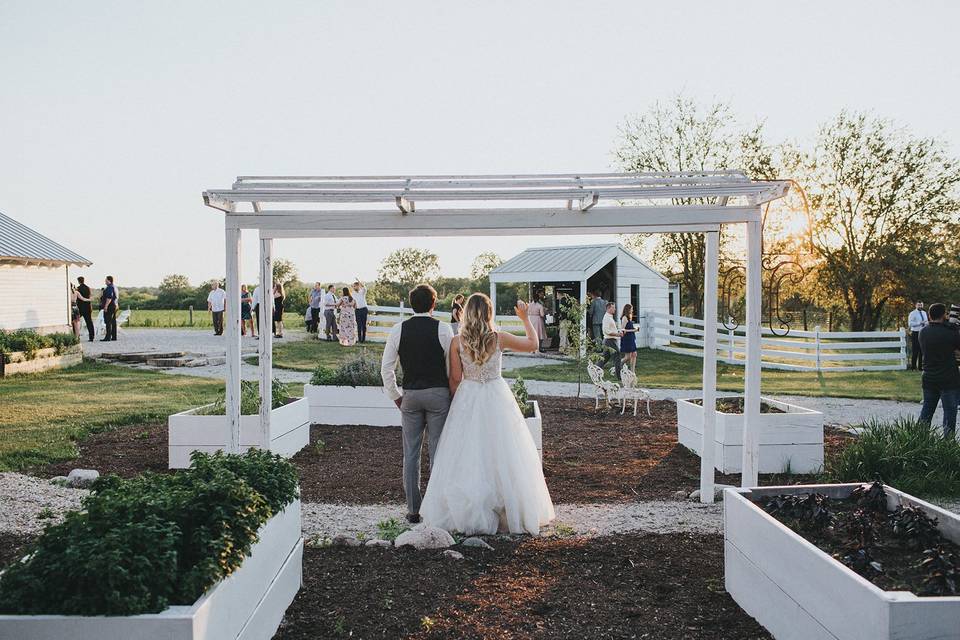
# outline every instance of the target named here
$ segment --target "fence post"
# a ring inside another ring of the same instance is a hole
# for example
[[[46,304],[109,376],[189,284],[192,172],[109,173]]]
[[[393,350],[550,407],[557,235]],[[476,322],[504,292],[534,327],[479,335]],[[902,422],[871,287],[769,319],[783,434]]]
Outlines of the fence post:
[[[188,309],[189,315],[189,326],[193,326],[193,305],[189,305]]]
[[[901,363],[900,361],[901,369],[907,369],[906,337],[906,332],[904,327],[900,327],[899,330]]]
[[[403,300],[400,301],[399,310],[399,318],[401,322],[403,321],[404,313],[404,304]]]
[[[815,349],[815,354],[816,358],[815,363],[815,367],[817,372],[821,372],[821,340],[820,336],[821,328],[818,324],[814,329]]]

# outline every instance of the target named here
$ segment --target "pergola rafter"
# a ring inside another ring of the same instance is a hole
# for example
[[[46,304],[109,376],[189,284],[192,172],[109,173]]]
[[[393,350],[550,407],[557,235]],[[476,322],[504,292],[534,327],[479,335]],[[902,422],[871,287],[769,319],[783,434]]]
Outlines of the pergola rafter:
[[[743,486],[756,485],[759,466],[761,251],[761,209],[764,204],[787,194],[789,181],[753,181],[740,171],[705,171],[701,172],[370,176],[239,176],[230,189],[214,189],[203,192],[204,203],[225,213],[227,298],[234,313],[227,315],[227,415],[230,426],[229,452],[239,450],[240,400],[240,345],[239,294],[240,235],[244,228],[260,232],[260,279],[266,295],[271,283],[273,240],[277,238],[502,235],[554,235],[632,233],[705,233],[707,238],[705,296],[705,327],[716,326],[718,241],[721,224],[746,224],[747,233],[747,270],[746,353],[743,466]],[[704,438],[701,463],[701,501],[714,501],[714,406],[716,395],[716,350],[714,342],[706,341],[703,365]],[[268,449],[271,399],[272,333],[264,331],[260,341],[261,446]],[[272,308],[261,303],[261,326],[270,328]]]

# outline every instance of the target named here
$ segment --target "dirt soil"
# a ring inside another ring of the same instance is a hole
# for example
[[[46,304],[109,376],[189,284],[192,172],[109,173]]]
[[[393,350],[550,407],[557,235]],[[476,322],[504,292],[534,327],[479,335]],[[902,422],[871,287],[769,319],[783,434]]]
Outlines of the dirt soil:
[[[442,552],[375,548],[307,547],[304,559],[304,587],[288,611],[276,640],[332,638],[477,639],[593,639],[630,638],[738,640],[771,637],[723,591],[722,539],[716,536],[630,534],[590,539],[528,538],[516,540],[490,539],[495,551],[457,547],[467,558],[459,561],[443,557]]]
[[[543,422],[544,472],[554,503],[610,503],[671,499],[677,490],[692,491],[699,484],[699,458],[677,443],[675,403],[668,401],[651,402],[652,419],[641,409],[635,418],[629,410],[623,417],[616,408],[594,410],[593,400],[551,397],[539,398]],[[315,425],[311,429],[311,444],[292,459],[300,470],[302,498],[309,502],[338,502],[364,504],[404,502],[401,481],[401,436],[399,428]],[[43,478],[66,474],[73,468],[90,468],[127,477],[146,471],[167,472],[167,428],[164,422],[120,428],[92,435],[79,444],[79,458],[49,465],[35,471]],[[760,484],[794,484],[815,481],[810,475],[763,475]],[[828,454],[850,438],[843,432],[827,427],[825,441]],[[739,484],[739,475],[717,475],[718,483]],[[423,481],[425,486],[430,472],[425,448],[423,458]]]

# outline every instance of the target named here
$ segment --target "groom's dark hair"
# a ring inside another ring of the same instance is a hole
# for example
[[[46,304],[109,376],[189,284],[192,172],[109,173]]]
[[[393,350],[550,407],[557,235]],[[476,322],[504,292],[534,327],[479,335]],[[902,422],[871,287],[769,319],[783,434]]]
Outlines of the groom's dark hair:
[[[427,284],[420,284],[409,292],[409,302],[415,313],[426,313],[433,307],[437,298],[437,293],[433,287]]]

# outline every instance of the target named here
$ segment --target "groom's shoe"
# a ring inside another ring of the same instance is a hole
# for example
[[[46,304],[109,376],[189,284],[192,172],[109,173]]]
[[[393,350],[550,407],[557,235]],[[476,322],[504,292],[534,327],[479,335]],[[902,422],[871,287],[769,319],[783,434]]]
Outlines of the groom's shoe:
[[[406,518],[407,522],[413,524],[417,524],[421,522],[421,518],[419,514],[415,513],[407,513]]]

